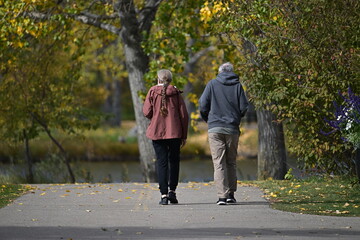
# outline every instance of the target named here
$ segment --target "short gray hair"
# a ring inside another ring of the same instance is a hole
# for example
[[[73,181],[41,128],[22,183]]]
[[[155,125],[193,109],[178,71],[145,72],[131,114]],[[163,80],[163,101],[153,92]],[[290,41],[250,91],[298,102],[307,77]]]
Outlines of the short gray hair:
[[[219,68],[219,73],[224,72],[233,72],[234,69],[233,66],[230,62],[229,62],[222,64]]]

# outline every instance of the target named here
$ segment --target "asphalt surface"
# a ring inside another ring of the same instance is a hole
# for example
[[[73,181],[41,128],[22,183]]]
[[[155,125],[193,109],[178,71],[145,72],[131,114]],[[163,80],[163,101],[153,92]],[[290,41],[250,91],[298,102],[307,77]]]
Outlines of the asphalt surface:
[[[180,183],[177,192],[179,204],[163,206],[159,205],[160,194],[156,184],[133,183],[109,184],[48,185],[36,185],[33,190],[19,198],[7,207],[0,209],[0,239],[64,239],[68,240],[89,239],[360,239],[360,217],[332,217],[289,213],[271,209],[268,203],[263,197],[263,193],[258,188],[239,185],[236,196],[238,203],[233,205],[219,206],[215,204],[217,199],[214,183]]]

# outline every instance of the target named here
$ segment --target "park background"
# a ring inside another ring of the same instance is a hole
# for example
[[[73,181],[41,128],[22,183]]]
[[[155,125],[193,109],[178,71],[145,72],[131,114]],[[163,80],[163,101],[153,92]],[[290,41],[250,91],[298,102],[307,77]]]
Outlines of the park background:
[[[239,166],[245,162],[252,168],[240,167],[240,178],[245,180],[262,179],[280,179],[313,175],[337,175],[352,178],[358,174],[356,157],[360,137],[358,97],[360,91],[359,70],[359,2],[354,0],[340,1],[327,0],[291,1],[246,0],[242,1],[155,1],[45,1],[18,0],[14,1],[0,1],[1,25],[0,114],[0,136],[1,182],[26,183],[93,181],[109,182],[134,181],[156,181],[154,155],[151,144],[144,134],[148,122],[142,115],[142,102],[149,87],[156,82],[156,70],[168,67],[174,74],[174,85],[183,90],[191,120],[188,143],[183,150],[182,168],[191,163],[182,176],[184,181],[211,181],[211,175],[204,175],[204,168],[212,169],[207,144],[206,125],[200,120],[197,110],[198,99],[207,82],[216,76],[218,65],[228,61],[234,64],[253,107],[242,124],[239,151]],[[87,169],[85,164],[102,164],[109,165],[99,176]],[[346,107],[350,100],[355,106],[350,112],[338,111]],[[349,115],[353,117],[352,125],[348,128]],[[191,170],[196,170],[191,177],[185,175]],[[122,173],[118,179],[112,171]]]

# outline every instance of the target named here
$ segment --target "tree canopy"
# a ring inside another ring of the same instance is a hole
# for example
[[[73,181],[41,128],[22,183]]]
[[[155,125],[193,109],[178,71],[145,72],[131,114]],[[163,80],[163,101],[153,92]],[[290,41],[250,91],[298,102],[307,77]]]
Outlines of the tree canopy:
[[[345,163],[349,166],[351,162],[344,151],[352,147],[341,141],[339,135],[326,136],[321,133],[329,127],[324,120],[333,116],[334,110],[333,101],[339,99],[338,91],[345,92],[349,86],[356,92],[360,92],[359,69],[359,49],[360,19],[358,15],[360,7],[359,2],[354,0],[334,1],[313,0],[309,1],[293,1],[244,0],[240,1],[230,1],[223,5],[225,9],[213,15],[210,9],[214,9],[216,4],[221,5],[220,1],[205,4],[202,10],[206,13],[203,21],[211,26],[211,33],[223,37],[236,53],[233,60],[240,64],[239,68],[252,100],[259,107],[263,107],[276,113],[279,121],[286,123],[288,144],[289,150],[303,160],[307,168],[315,167],[328,172],[337,171],[339,165]]]

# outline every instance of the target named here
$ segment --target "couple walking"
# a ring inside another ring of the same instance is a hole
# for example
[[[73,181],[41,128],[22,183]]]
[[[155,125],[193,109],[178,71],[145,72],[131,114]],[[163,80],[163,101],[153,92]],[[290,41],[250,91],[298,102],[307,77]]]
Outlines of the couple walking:
[[[206,86],[200,98],[200,114],[204,121],[208,123],[208,135],[210,148],[214,167],[214,179],[216,186],[218,199],[217,204],[222,205],[236,202],[234,194],[237,189],[236,164],[237,149],[240,132],[239,127],[241,119],[246,113],[248,106],[248,102],[238,76],[234,72],[233,65],[229,63],[224,63],[219,68],[219,72],[216,78],[210,81]],[[161,195],[160,205],[166,205],[170,202],[174,204],[178,203],[176,192],[179,176],[180,148],[186,144],[188,124],[189,116],[183,99],[181,96],[182,91],[170,84],[172,80],[172,73],[168,70],[164,69],[158,71],[157,78],[157,85],[150,88],[146,97],[143,107],[143,112],[145,116],[151,120],[145,135],[152,140],[157,159],[157,167],[159,187]]]

